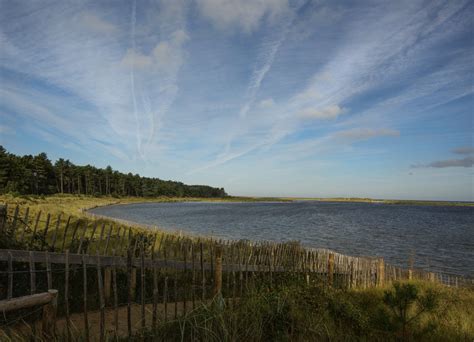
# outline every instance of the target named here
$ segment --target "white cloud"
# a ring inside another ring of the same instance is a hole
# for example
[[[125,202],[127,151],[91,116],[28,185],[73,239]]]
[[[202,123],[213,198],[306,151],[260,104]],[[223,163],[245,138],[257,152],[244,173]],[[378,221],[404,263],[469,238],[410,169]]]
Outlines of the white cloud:
[[[118,31],[118,28],[114,25],[104,20],[93,13],[88,12],[84,13],[80,19],[81,24],[86,28],[102,34],[108,34],[113,33]]]
[[[158,71],[173,73],[177,71],[182,65],[184,61],[182,46],[189,38],[184,30],[176,30],[171,36],[170,40],[163,40],[157,43],[149,55],[141,53],[132,49],[128,49],[121,61],[121,64],[126,67],[130,68],[132,67],[139,70],[153,67]]]
[[[258,107],[262,109],[267,109],[273,107],[275,104],[274,100],[271,98],[267,98],[269,99],[265,99],[259,102]]]
[[[335,119],[344,112],[344,109],[342,108],[338,105],[332,105],[321,109],[315,108],[307,108],[298,113],[298,116],[307,119]]]
[[[152,65],[153,61],[151,57],[140,53],[135,51],[132,49],[128,49],[126,53],[121,62],[121,64],[129,68],[133,68],[140,69],[149,67]]]
[[[337,138],[347,139],[352,141],[365,140],[376,137],[381,136],[400,136],[400,132],[396,130],[381,128],[382,129],[362,128],[356,128],[352,129],[335,132],[333,136]]]
[[[271,20],[285,12],[288,8],[288,0],[201,0],[197,0],[199,9],[203,16],[209,19],[216,27],[225,29],[235,27],[239,28],[248,33],[256,30],[259,26],[262,19],[266,16]]]

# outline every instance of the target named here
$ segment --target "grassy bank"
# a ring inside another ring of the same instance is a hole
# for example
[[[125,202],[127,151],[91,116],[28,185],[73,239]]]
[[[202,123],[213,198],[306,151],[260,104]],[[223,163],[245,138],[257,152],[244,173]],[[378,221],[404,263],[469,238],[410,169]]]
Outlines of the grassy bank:
[[[110,226],[111,241],[110,248],[115,248],[120,240],[125,245],[131,241],[129,235],[124,232],[130,227],[133,233],[157,233],[157,239],[161,239],[165,236],[181,236],[181,233],[166,232],[158,227],[150,227],[131,222],[110,219],[103,217],[92,217],[85,211],[92,208],[109,205],[128,204],[134,203],[187,202],[239,202],[280,201],[275,198],[231,197],[219,198],[161,197],[154,198],[150,197],[94,197],[82,195],[56,195],[44,196],[26,195],[16,196],[8,194],[0,196],[0,204],[7,204],[9,217],[13,220],[15,207],[19,205],[19,209],[17,227],[12,235],[0,238],[0,248],[9,248],[39,250],[45,245],[51,245],[52,241],[58,240],[56,246],[50,250],[59,251],[68,249],[74,250],[78,248],[77,241],[80,237],[84,237],[83,248],[90,244],[95,245],[93,250],[101,248],[106,243],[100,239],[105,240]],[[59,241],[64,240],[66,244]]]
[[[288,199],[284,199],[264,197],[260,198],[254,197],[230,197],[221,198],[165,197],[109,197],[94,197],[82,195],[57,195],[43,196],[27,195],[15,196],[7,194],[5,195],[0,195],[0,203],[11,205],[29,206],[35,212],[40,211],[56,214],[62,213],[68,215],[79,216],[83,215],[83,210],[107,205],[116,204],[174,202],[258,202],[265,201],[289,201]]]

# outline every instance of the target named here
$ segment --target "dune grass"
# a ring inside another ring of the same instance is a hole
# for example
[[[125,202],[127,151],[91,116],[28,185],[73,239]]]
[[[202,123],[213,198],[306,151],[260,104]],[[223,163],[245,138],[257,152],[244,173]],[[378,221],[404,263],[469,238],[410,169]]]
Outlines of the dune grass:
[[[416,288],[419,299],[407,306],[407,315],[409,322],[403,333],[398,317],[386,301],[387,294],[394,291],[393,287],[353,290],[337,290],[317,283],[307,286],[297,283],[288,283],[270,290],[266,284],[261,284],[235,303],[216,298],[209,304],[203,305],[181,318],[164,323],[155,331],[149,329],[141,333],[140,337],[151,341],[158,336],[171,341],[185,340],[208,341],[471,341],[474,337],[474,292],[469,289],[455,289],[425,282],[406,282],[399,285],[403,287]],[[422,299],[432,295],[434,305],[417,316],[421,308]]]

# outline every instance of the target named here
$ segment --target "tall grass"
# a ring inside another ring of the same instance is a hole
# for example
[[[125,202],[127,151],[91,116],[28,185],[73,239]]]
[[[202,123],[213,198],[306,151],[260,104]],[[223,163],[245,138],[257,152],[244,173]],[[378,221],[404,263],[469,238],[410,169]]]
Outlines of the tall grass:
[[[389,288],[344,291],[316,284],[309,286],[291,282],[270,290],[265,284],[258,286],[234,303],[217,298],[178,319],[161,324],[157,330],[147,330],[140,333],[138,337],[151,341],[159,338],[169,341],[331,341],[471,341],[474,337],[474,291],[465,289],[453,289],[424,282],[407,283],[419,290],[420,296],[430,293],[435,294],[437,305],[431,310],[426,312],[410,325],[405,336],[398,330],[395,318],[384,298],[393,289]],[[417,303],[409,308],[417,313]]]

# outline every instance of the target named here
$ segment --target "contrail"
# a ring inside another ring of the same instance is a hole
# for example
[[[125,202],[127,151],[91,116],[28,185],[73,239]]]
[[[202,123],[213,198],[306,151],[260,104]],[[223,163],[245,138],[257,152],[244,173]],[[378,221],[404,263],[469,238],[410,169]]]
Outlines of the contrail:
[[[132,5],[131,26],[131,32],[132,52],[133,50],[130,77],[131,85],[131,89],[133,104],[133,109],[134,115],[136,122],[136,132],[137,146],[138,152],[141,158],[144,159],[144,156],[141,149],[141,141],[140,126],[137,109],[137,103],[135,91],[135,84],[134,65],[135,49],[136,45],[135,38],[136,14],[136,0],[134,0]]]
[[[257,93],[260,88],[262,82],[272,65],[277,52],[285,39],[288,33],[291,24],[294,20],[297,7],[288,16],[281,29],[277,38],[273,40],[257,58],[257,60],[263,59],[263,65],[260,67],[255,67],[251,77],[250,82],[247,88],[247,92],[246,96],[247,100],[241,108],[239,112],[239,121],[245,119],[249,111],[255,100]],[[233,130],[230,135],[225,148],[224,156],[228,154],[230,150],[232,142],[237,133],[239,126],[237,129]]]

